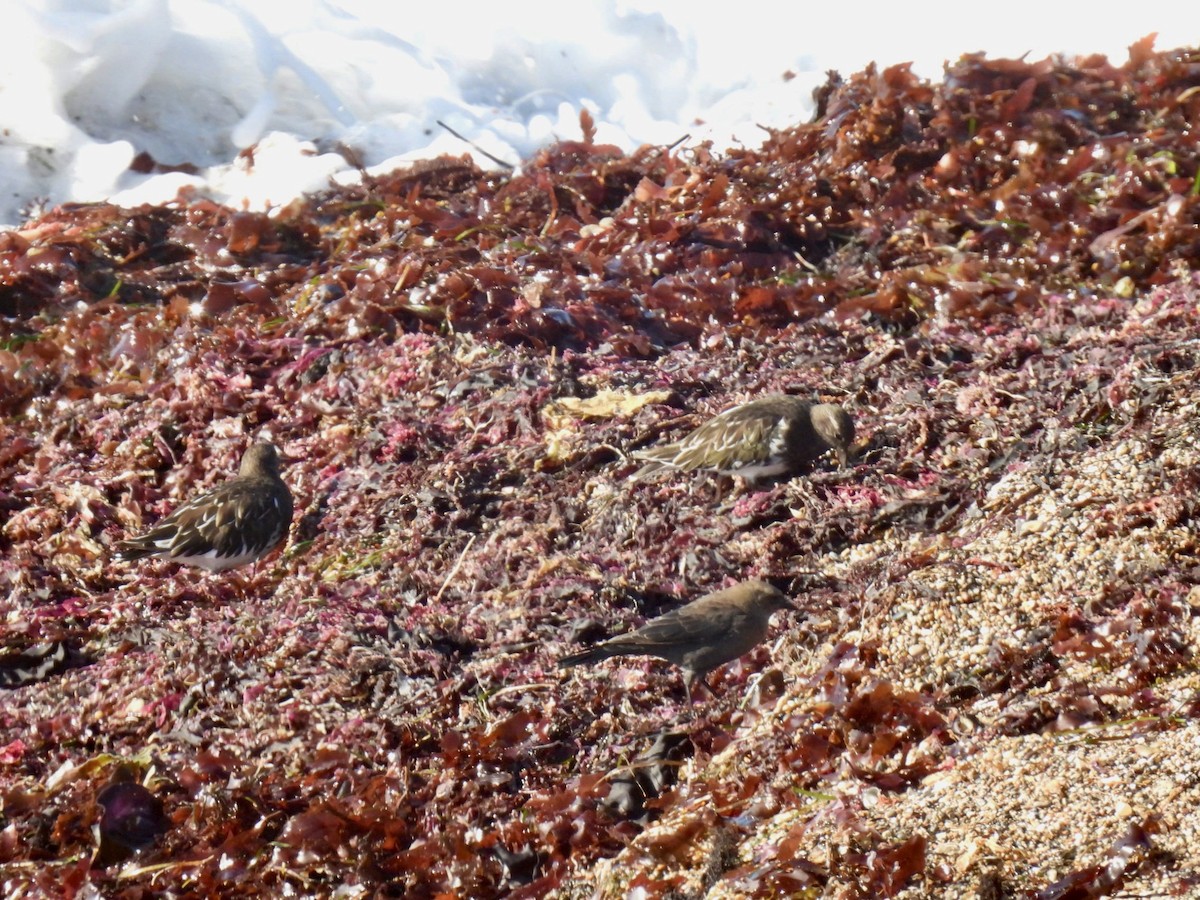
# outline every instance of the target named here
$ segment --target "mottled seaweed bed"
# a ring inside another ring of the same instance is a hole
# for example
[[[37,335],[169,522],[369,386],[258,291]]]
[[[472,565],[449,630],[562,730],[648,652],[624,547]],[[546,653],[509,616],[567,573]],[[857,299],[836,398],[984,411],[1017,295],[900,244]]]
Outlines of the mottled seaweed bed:
[[[104,205],[57,208],[0,238],[0,669],[10,677],[0,710],[0,883],[6,896],[781,897],[1100,897],[1122,890],[1187,894],[1200,880],[1200,681],[1197,677],[1200,295],[1192,270],[1200,256],[1200,51],[1156,52],[1142,41],[1119,68],[1100,58],[1030,62],[965,57],[932,84],[899,67],[829,79],[813,122],[772,133],[757,150],[643,148],[628,156],[582,135],[501,174],[449,157],[298,201],[269,215],[230,210],[198,198],[131,210]],[[778,389],[836,401],[855,411],[864,445],[856,463],[731,496],[703,476],[631,484],[628,451],[673,436],[731,404]],[[213,576],[160,563],[115,563],[112,544],[230,474],[251,437],[268,435],[296,460],[285,472],[298,504],[288,547],[252,570]],[[712,676],[717,695],[686,711],[677,672],[636,658],[563,674],[553,662],[570,648],[743,577],[768,576],[798,599],[771,642]],[[22,651],[47,643],[67,658],[32,675]]]

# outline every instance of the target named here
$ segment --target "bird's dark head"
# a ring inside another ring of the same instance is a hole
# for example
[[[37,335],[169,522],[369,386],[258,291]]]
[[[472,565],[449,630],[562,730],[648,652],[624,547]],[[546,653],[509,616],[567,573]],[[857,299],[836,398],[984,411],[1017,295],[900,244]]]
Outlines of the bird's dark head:
[[[239,474],[244,477],[251,476],[276,476],[280,474],[281,457],[274,444],[267,442],[256,442],[245,452],[240,465]]]
[[[796,609],[796,607],[786,595],[769,583],[760,579],[752,579],[743,583],[739,586],[750,603],[760,609],[768,610],[772,612],[785,609]]]
[[[811,415],[812,424],[816,433],[827,446],[835,451],[841,465],[845,465],[848,459],[849,449],[855,438],[855,430],[852,418],[841,405],[833,404],[818,404],[812,408]]]

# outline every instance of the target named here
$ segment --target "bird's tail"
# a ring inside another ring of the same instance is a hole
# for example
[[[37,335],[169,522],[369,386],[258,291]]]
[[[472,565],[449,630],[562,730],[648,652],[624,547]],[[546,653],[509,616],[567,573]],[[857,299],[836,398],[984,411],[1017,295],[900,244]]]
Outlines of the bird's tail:
[[[634,459],[644,464],[630,476],[629,480],[633,482],[639,481],[649,476],[666,471],[673,467],[669,464],[674,454],[660,454],[653,451],[645,451],[633,455]]]
[[[593,662],[609,658],[615,653],[602,645],[597,645],[584,650],[561,658],[558,662],[558,668],[566,668],[585,663]]]
[[[152,555],[162,549],[152,544],[139,540],[119,541],[115,547],[116,554],[122,559],[128,561],[138,560]]]

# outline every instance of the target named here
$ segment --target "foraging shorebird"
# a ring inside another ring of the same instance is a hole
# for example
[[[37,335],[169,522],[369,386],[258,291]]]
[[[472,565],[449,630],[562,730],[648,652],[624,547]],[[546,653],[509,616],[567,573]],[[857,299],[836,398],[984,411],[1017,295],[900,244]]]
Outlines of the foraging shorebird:
[[[154,557],[219,572],[254,562],[271,552],[287,535],[293,512],[292,495],[280,475],[280,456],[272,443],[260,442],[252,445],[243,456],[237,476],[214,489],[185,503],[143,535],[117,543],[117,553],[126,560]]]
[[[772,395],[726,410],[698,427],[679,441],[633,454],[634,458],[647,463],[632,476],[636,480],[663,470],[708,470],[741,477],[749,483],[790,473],[832,449],[844,467],[855,435],[852,418],[841,406],[834,404],[815,404],[791,395]]]
[[[615,637],[559,660],[559,667],[564,668],[617,656],[644,655],[659,657],[679,666],[683,671],[686,696],[690,707],[694,683],[701,682],[712,691],[703,678],[709,671],[746,653],[760,643],[768,634],[770,616],[778,610],[795,608],[785,595],[764,580],[752,579],[704,596],[678,609],[653,619],[631,633]]]

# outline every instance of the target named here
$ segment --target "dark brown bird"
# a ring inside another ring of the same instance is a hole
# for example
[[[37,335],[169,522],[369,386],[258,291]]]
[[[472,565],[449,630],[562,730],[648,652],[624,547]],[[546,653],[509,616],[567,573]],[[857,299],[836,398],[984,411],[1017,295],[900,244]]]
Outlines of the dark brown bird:
[[[686,694],[690,706],[692,686],[711,670],[744,654],[761,642],[768,634],[770,617],[777,610],[795,608],[785,595],[765,581],[753,579],[707,595],[671,612],[655,618],[633,632],[612,638],[583,651],[562,658],[557,665],[564,668],[617,656],[636,655],[656,656],[679,666],[683,671]]]
[[[841,406],[834,404],[815,404],[791,395],[772,395],[726,410],[703,424],[677,442],[632,454],[647,463],[633,475],[635,480],[664,469],[691,471],[699,469],[710,470],[726,475],[737,475],[751,482],[790,473],[832,449],[844,467],[855,433],[852,418]]]
[[[134,560],[151,556],[219,572],[256,561],[271,552],[287,535],[293,512],[293,497],[280,476],[280,457],[273,443],[260,442],[252,445],[243,455],[238,476],[179,507],[148,532],[136,538],[117,543],[117,552],[125,560]]]

